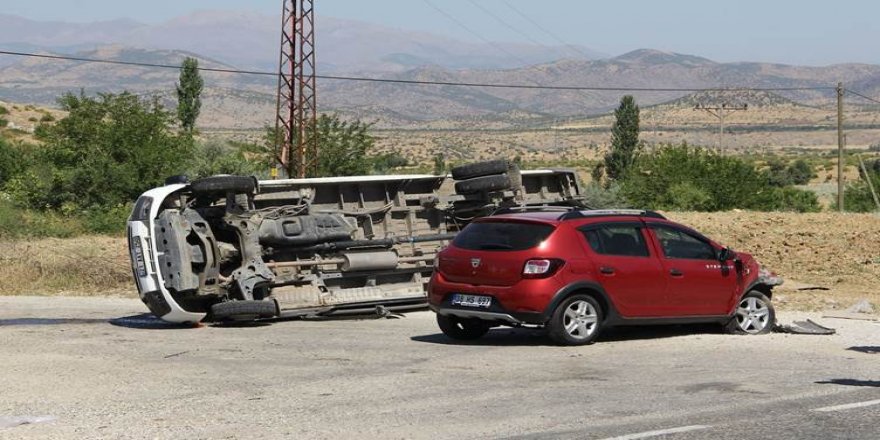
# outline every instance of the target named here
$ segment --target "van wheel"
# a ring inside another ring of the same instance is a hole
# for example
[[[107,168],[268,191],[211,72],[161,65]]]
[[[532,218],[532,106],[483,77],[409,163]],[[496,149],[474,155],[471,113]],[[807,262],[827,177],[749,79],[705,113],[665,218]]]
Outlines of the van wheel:
[[[198,195],[203,194],[224,194],[228,192],[232,192],[238,194],[251,194],[255,192],[258,186],[256,178],[248,176],[222,175],[216,175],[199,179],[192,182],[190,187],[193,193]]]
[[[567,298],[555,309],[548,325],[548,334],[553,341],[561,345],[585,345],[594,342],[601,330],[603,319],[603,313],[601,307],[595,299],[589,295],[579,294]]]
[[[453,339],[460,340],[475,340],[485,335],[491,327],[479,319],[463,319],[451,316],[446,316],[437,314],[437,320],[438,326],[445,335]]]
[[[744,334],[757,335],[770,333],[776,325],[776,321],[775,310],[769,298],[758,290],[752,290],[742,297],[737,307],[735,314],[725,326],[725,332],[733,334]]]
[[[455,191],[459,194],[470,194],[482,192],[488,192],[504,190],[511,188],[512,183],[510,177],[506,174],[500,174],[496,175],[484,176],[461,181],[455,182]]]
[[[511,165],[506,159],[486,161],[463,165],[452,168],[451,173],[453,179],[458,181],[472,178],[504,173],[508,172]]]

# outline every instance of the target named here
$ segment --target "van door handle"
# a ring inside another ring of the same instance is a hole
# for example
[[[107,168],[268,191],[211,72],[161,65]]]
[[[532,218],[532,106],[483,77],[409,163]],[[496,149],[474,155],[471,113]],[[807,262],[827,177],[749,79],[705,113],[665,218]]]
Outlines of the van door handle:
[[[603,274],[609,275],[614,274],[615,271],[614,268],[610,267],[600,267],[599,271]]]
[[[683,274],[680,270],[676,269],[671,269],[670,271],[670,275],[674,277],[679,277],[683,276]]]

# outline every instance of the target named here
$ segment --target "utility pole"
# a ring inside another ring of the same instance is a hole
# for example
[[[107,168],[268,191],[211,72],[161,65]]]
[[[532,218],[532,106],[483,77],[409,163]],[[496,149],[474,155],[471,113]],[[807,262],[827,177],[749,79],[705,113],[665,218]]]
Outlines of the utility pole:
[[[878,196],[870,176],[863,160],[861,154],[856,154],[861,168],[861,170],[867,183],[878,211],[880,211],[880,199]]]
[[[839,82],[836,89],[837,99],[837,123],[838,145],[838,188],[837,201],[839,212],[844,212],[844,182],[843,178],[844,158],[844,147],[843,118],[843,104],[844,92],[843,83]]]
[[[717,147],[720,151],[723,147],[723,138],[725,126],[725,119],[728,113],[736,111],[745,111],[749,108],[747,104],[740,105],[736,105],[725,103],[718,105],[711,106],[700,103],[695,106],[694,110],[702,110],[715,116],[719,121],[719,130]]]
[[[317,171],[318,141],[314,131],[317,119],[316,97],[314,11],[314,0],[282,0],[283,5],[276,118],[275,147],[276,159],[289,177],[304,177]]]

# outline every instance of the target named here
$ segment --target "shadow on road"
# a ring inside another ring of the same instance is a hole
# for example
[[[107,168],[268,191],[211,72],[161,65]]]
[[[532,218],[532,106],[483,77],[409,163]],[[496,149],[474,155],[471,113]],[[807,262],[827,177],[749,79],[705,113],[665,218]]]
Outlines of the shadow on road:
[[[851,386],[868,387],[880,387],[880,381],[874,380],[874,381],[851,379],[831,379],[827,381],[818,381],[814,383],[819,384],[830,384]]]
[[[847,348],[847,350],[854,351],[862,353],[871,354],[876,354],[880,353],[880,346],[855,346]]]
[[[722,330],[721,326],[714,324],[690,324],[686,325],[672,325],[617,327],[611,329],[605,330],[598,340],[600,342],[659,339],[686,336],[705,334],[721,334]]]
[[[498,328],[492,330],[483,337],[473,341],[466,341],[454,340],[440,333],[416,336],[409,339],[418,342],[449,345],[504,346],[530,346],[557,345],[547,337],[546,330],[542,329],[512,328]],[[695,324],[692,325],[618,327],[604,330],[596,342],[619,342],[667,338],[703,334],[721,334],[719,325]]]
[[[181,324],[166,322],[149,313],[134,315],[111,319],[109,322],[112,325],[126,328],[137,329],[161,330],[182,329],[186,329],[197,328],[201,326],[200,324]],[[106,319],[101,322],[108,322]]]
[[[74,318],[15,318],[11,319],[0,319],[0,327],[5,326],[40,326],[49,325],[72,324],[92,324],[107,323],[108,319],[96,319]]]

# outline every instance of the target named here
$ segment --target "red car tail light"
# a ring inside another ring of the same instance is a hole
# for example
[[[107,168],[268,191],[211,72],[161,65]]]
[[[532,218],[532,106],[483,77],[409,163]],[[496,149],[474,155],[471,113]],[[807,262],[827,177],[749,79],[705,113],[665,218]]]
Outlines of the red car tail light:
[[[522,274],[523,278],[544,278],[552,276],[564,263],[564,261],[559,259],[531,259],[526,261],[525,265],[524,265]]]

